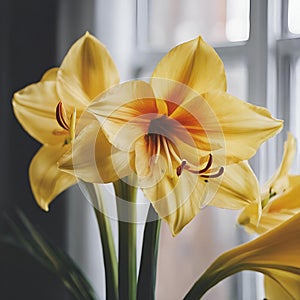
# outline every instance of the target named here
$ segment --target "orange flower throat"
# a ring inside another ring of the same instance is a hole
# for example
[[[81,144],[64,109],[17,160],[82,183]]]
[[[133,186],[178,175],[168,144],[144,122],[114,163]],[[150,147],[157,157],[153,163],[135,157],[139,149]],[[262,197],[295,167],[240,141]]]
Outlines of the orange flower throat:
[[[177,164],[176,173],[178,177],[182,174],[183,170],[186,170],[201,177],[206,179],[205,181],[210,178],[216,178],[221,176],[224,172],[224,167],[220,167],[219,169],[212,168],[213,160],[212,154],[209,154],[206,165],[204,167],[196,166],[188,162],[186,159],[182,158],[178,155],[178,151],[169,137],[174,134],[175,130],[173,125],[171,121],[167,116],[164,115],[151,121],[148,130],[148,134],[145,135],[145,140],[148,147],[148,153],[152,158],[151,163],[156,164],[162,152],[163,152],[166,159],[170,174],[172,175],[173,163]]]

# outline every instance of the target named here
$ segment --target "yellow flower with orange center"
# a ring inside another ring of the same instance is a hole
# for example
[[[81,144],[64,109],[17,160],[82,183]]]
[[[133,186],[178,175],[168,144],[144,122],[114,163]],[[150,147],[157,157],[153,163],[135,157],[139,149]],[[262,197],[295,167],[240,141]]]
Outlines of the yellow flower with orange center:
[[[32,190],[36,200],[40,207],[47,211],[50,202],[60,193],[76,182],[75,177],[58,169],[57,162],[70,148],[76,134],[75,131],[79,132],[81,128],[75,128],[77,121],[92,99],[119,82],[118,72],[106,48],[94,37],[88,33],[81,37],[71,48],[64,59],[60,67],[51,69],[45,73],[40,82],[32,84],[15,93],[13,99],[13,106],[16,117],[26,131],[43,145],[32,160],[29,169],[29,176]],[[104,144],[109,142],[103,139]]]
[[[174,235],[193,219],[203,205],[209,203],[224,208],[239,209],[255,202],[258,220],[260,212],[257,181],[247,162],[242,162],[253,156],[261,143],[278,132],[282,126],[282,122],[273,118],[267,110],[244,102],[226,93],[226,79],[223,63],[214,50],[199,37],[174,48],[161,60],[154,71],[149,83],[138,80],[126,82],[110,89],[92,102],[87,109],[88,114],[93,114],[96,119],[78,135],[74,142],[73,153],[71,151],[60,160],[60,168],[86,181],[99,182],[107,182],[111,172],[122,170],[120,177],[133,173],[137,174],[139,185],[160,216],[168,222]],[[106,159],[101,150],[101,137],[103,133],[111,144],[110,160]]]
[[[299,196],[300,190],[300,175],[292,175],[288,173],[292,165],[296,151],[296,141],[290,132],[284,146],[284,151],[282,161],[279,167],[275,173],[264,186],[261,195],[262,214],[258,225],[253,219],[253,213],[251,210],[251,206],[245,208],[240,215],[238,221],[242,225],[243,225],[248,232],[255,232],[259,234],[263,233],[277,226],[294,215],[300,212],[300,200]]]

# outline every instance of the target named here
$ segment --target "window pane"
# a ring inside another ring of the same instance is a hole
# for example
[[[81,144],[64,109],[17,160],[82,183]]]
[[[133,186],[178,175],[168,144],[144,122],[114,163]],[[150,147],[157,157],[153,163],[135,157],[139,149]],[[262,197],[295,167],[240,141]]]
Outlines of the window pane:
[[[250,25],[249,20],[249,16],[250,4],[249,0],[227,0],[227,5],[226,28],[226,36],[228,40],[233,42],[238,41],[243,41],[249,39],[249,27]]]
[[[298,0],[289,0],[288,13],[288,27],[290,32],[296,34],[300,34],[300,20],[299,16],[300,8],[300,1]]]
[[[295,64],[291,66],[291,82],[290,86],[291,90],[290,107],[290,120],[289,129],[295,136],[297,140],[298,145],[297,149],[299,149],[300,145],[300,120],[299,116],[300,106],[300,58],[298,58],[295,62]],[[298,155],[297,154],[294,162],[292,166],[292,170],[295,174],[299,173],[300,163],[300,156]]]
[[[227,91],[234,96],[242,100],[248,101],[247,100],[248,90],[247,86],[248,78],[248,70],[246,64],[243,64],[242,62],[234,64],[229,64],[227,65],[225,60],[225,66],[227,81]]]
[[[166,49],[184,41],[194,38],[200,34],[208,43],[219,44],[234,41],[240,41],[247,40],[249,36],[249,0],[213,0],[209,1],[205,0],[149,0],[149,43],[152,48]]]

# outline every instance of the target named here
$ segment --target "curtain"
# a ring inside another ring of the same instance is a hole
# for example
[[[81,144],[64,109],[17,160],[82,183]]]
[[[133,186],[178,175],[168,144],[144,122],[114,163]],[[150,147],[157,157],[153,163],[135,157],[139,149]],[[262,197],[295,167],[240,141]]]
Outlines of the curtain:
[[[58,197],[52,205],[48,213],[43,212],[36,204],[29,185],[28,176],[28,168],[30,162],[40,145],[24,131],[14,116],[11,101],[14,92],[21,89],[31,83],[38,81],[46,70],[54,66],[58,66],[68,47],[88,28],[82,29],[80,20],[89,19],[88,24],[92,24],[93,17],[90,10],[82,9],[83,6],[91,8],[94,1],[23,0],[0,0],[0,132],[1,136],[0,163],[0,234],[7,234],[10,230],[3,218],[4,213],[10,215],[17,207],[23,211],[34,225],[59,247],[66,248],[66,222],[68,215],[66,198],[66,192]],[[0,243],[0,299],[71,299],[60,281],[54,275],[49,273],[31,257],[19,249]]]

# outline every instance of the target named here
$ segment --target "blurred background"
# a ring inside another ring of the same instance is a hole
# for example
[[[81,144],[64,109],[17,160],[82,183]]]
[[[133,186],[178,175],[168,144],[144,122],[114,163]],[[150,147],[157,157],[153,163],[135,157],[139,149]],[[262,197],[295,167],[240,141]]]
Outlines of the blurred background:
[[[251,163],[259,178],[263,183],[280,163],[286,132],[291,131],[299,140],[300,136],[300,120],[298,115],[300,110],[300,20],[298,15],[300,2],[296,0],[163,0],[111,0],[43,0],[0,0],[0,123],[1,141],[0,170],[1,182],[0,211],[9,214],[16,207],[21,208],[35,225],[58,246],[66,250],[80,266],[92,283],[100,298],[104,299],[104,280],[98,231],[92,208],[75,187],[58,197],[51,206],[50,212],[46,213],[39,209],[33,198],[28,181],[28,167],[31,159],[40,146],[21,127],[13,115],[11,101],[13,93],[31,83],[38,81],[46,70],[54,66],[59,66],[69,47],[88,30],[106,45],[116,63],[123,81],[139,77],[149,76],[162,56],[177,44],[200,35],[217,50],[224,62],[228,80],[228,92],[254,104],[268,107],[272,114],[285,120],[285,127],[281,134],[264,145]],[[207,207],[176,238],[172,238],[167,226],[162,227],[158,265],[157,300],[168,300],[181,299],[199,275],[219,253],[245,241],[248,237],[235,224],[237,213]],[[49,273],[27,254],[16,248],[0,244],[0,287],[1,299],[73,299],[54,275]],[[246,272],[223,282],[208,293],[205,299],[264,299],[260,276]],[[5,233],[8,229],[5,222],[0,222],[0,232]],[[300,170],[299,154],[293,168]]]

